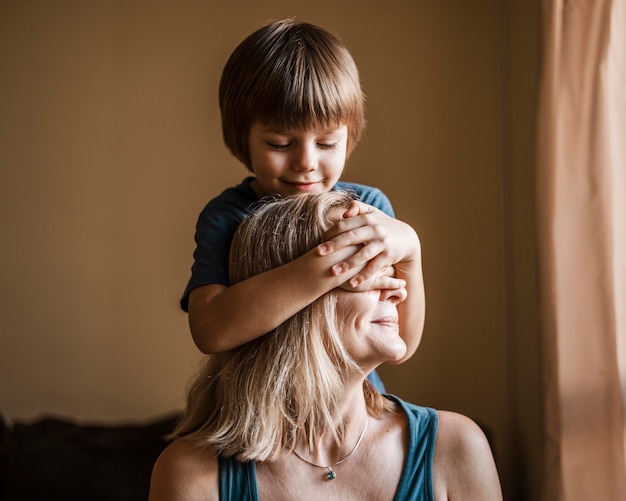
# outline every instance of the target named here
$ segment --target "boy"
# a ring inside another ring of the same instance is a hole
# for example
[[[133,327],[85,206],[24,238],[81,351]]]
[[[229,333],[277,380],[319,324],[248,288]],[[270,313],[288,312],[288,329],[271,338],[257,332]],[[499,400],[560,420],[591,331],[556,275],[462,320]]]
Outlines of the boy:
[[[181,300],[181,307],[188,312],[191,332],[196,345],[203,353],[215,353],[231,349],[265,334],[331,289],[341,286],[356,290],[407,288],[408,298],[400,310],[400,332],[408,347],[406,358],[411,356],[419,343],[424,321],[424,297],[419,239],[411,227],[393,218],[393,211],[387,197],[378,189],[339,181],[347,158],[359,140],[364,126],[364,100],[355,63],[344,45],[331,34],[318,27],[288,19],[267,25],[248,36],[234,51],[225,66],[220,83],[219,96],[224,141],[230,150],[254,175],[210,201],[200,214],[196,229],[196,247],[191,277]],[[294,196],[300,193],[329,191],[333,189],[350,190],[358,198],[339,223],[329,230],[326,242],[293,262],[230,287],[228,281],[228,255],[233,234],[241,221],[264,196]]]

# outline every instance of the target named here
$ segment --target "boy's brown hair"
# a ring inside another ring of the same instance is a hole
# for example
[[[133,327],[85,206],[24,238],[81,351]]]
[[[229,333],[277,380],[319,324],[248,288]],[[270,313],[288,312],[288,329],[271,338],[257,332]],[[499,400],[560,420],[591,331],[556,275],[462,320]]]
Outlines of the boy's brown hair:
[[[248,140],[251,127],[257,120],[264,125],[281,129],[321,129],[343,125],[348,126],[348,140],[347,151],[349,155],[359,141],[365,125],[364,95],[361,89],[356,64],[344,44],[336,37],[322,28],[306,23],[297,23],[292,19],[286,19],[264,26],[244,39],[231,55],[224,68],[219,89],[219,100],[224,141],[232,153],[251,171],[251,165]]]

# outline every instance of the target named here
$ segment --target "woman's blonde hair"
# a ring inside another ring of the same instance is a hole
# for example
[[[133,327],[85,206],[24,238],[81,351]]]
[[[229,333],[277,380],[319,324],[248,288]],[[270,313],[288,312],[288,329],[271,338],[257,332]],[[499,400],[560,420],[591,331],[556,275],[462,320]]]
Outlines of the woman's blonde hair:
[[[364,95],[361,89],[357,67],[345,45],[335,36],[323,29],[308,23],[297,23],[292,19],[285,19],[267,25],[252,33],[237,46],[225,65],[220,82],[219,97],[224,142],[230,150],[248,169],[252,170],[249,151],[249,135],[252,125],[259,120],[263,125],[283,129],[319,129],[346,125],[348,129],[348,140],[347,151],[349,155],[360,139],[365,125]]]
[[[309,305],[268,334],[230,351],[208,356],[206,363],[190,387],[186,409],[179,424],[171,438],[186,436],[205,446],[211,446],[224,456],[235,456],[241,460],[269,460],[277,458],[280,452],[292,450],[298,440],[309,444],[310,448],[320,432],[331,432],[337,441],[341,439],[344,430],[338,422],[338,413],[346,372],[360,369],[342,345],[336,310],[337,294],[333,290]],[[348,193],[337,191],[318,195],[304,195],[265,202],[241,224],[232,243],[230,261],[231,279],[234,283],[287,263],[306,253],[322,241],[323,232],[330,226],[329,215],[333,209],[346,209],[353,199]],[[369,412],[378,417],[386,407],[385,400],[366,379],[364,389]]]

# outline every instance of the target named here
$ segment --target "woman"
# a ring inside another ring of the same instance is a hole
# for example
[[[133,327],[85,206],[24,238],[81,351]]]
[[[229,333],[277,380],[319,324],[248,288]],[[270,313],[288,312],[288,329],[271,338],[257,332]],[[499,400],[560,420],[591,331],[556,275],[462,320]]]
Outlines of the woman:
[[[397,307],[406,297],[406,289],[357,292],[337,289],[326,294],[268,334],[231,351],[210,356],[189,391],[187,408],[173,436],[177,439],[162,453],[154,467],[149,501],[234,500],[449,500],[498,500],[502,498],[495,464],[483,432],[470,420],[458,414],[414,406],[392,396],[381,396],[365,377],[380,364],[402,360],[407,346],[399,335]],[[232,244],[230,275],[233,283],[274,268],[316,249],[326,232],[355,203],[347,193],[333,192],[324,194],[280,199],[265,204],[243,221]]]

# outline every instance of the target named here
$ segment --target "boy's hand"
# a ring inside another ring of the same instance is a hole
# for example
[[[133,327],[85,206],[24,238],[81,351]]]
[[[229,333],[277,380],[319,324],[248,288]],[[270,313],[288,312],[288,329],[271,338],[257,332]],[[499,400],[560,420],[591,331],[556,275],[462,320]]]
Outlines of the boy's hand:
[[[343,213],[343,218],[325,232],[326,241],[318,246],[317,251],[320,256],[324,256],[349,246],[356,245],[362,247],[346,259],[334,265],[330,271],[337,276],[362,267],[347,283],[355,290],[364,290],[376,288],[398,288],[402,273],[403,264],[420,258],[420,244],[416,233],[410,226],[403,222],[388,216],[374,207],[356,201]],[[395,278],[382,271],[394,267],[400,278]],[[385,287],[379,285],[386,283]]]
[[[395,270],[393,266],[390,266],[382,269],[372,277],[356,286],[352,286],[348,280],[340,287],[346,291],[353,292],[376,290],[395,290],[407,287],[406,286],[406,281],[395,277]]]

